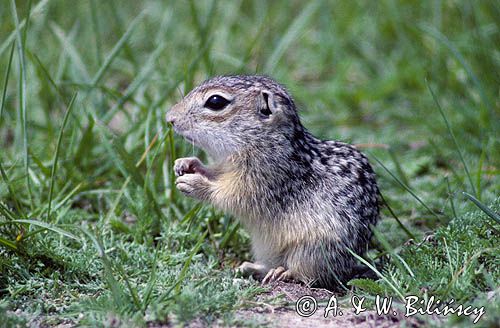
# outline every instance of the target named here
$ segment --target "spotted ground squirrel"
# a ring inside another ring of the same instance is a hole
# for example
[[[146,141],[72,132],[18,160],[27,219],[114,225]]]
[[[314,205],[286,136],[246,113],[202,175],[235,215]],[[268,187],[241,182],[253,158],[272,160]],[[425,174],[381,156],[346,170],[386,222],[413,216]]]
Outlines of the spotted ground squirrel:
[[[214,161],[213,165],[205,166],[195,157],[176,159],[175,164],[176,186],[185,195],[211,204],[238,217],[250,235],[255,263],[244,262],[239,268],[242,273],[263,277],[263,282],[294,279],[310,284],[331,287],[350,278],[356,262],[349,249],[358,254],[365,253],[372,233],[370,226],[376,224],[379,216],[379,193],[374,173],[366,157],[353,146],[337,141],[323,141],[314,137],[302,126],[293,100],[284,87],[267,76],[219,76],[206,81],[194,89],[168,112],[166,118],[173,125],[176,132],[195,145],[205,150]]]

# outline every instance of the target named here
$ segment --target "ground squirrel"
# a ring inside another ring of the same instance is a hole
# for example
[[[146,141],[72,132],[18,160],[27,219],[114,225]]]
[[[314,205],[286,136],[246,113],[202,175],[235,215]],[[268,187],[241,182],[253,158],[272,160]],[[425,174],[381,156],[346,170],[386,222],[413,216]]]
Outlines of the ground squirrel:
[[[211,204],[238,217],[250,235],[255,263],[245,262],[238,268],[244,273],[264,277],[263,282],[293,279],[316,285],[331,287],[350,278],[356,261],[348,249],[360,255],[365,252],[372,234],[370,226],[376,224],[379,216],[379,193],[374,173],[366,157],[353,146],[337,141],[322,141],[310,134],[301,124],[293,99],[283,86],[266,76],[219,76],[206,81],[194,89],[168,112],[166,118],[178,134],[207,152],[214,161],[213,165],[205,166],[195,157],[175,160],[176,186],[185,195]]]

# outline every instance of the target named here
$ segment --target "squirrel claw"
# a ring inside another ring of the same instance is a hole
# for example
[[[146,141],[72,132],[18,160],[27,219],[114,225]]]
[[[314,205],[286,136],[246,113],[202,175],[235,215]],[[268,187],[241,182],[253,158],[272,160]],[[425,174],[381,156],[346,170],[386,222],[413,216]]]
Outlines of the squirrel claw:
[[[292,275],[290,270],[286,270],[284,267],[280,266],[279,267],[271,269],[269,271],[266,275],[262,281],[262,284],[265,284],[273,282],[286,281],[292,279]]]
[[[186,174],[198,174],[212,180],[214,176],[210,169],[204,166],[202,162],[198,158],[194,157],[188,157],[186,158],[180,158],[175,160],[174,165],[174,172],[176,177],[180,177]]]
[[[186,158],[180,158],[175,160],[174,165],[174,171],[176,176],[178,177],[187,174],[199,173],[199,169],[203,167],[203,165],[199,159],[195,157],[190,157]]]

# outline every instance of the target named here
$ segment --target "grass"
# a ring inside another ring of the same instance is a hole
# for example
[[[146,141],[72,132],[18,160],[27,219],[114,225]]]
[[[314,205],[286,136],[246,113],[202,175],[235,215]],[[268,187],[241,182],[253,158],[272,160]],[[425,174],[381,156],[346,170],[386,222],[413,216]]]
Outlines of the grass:
[[[205,156],[176,136],[163,119],[169,107],[201,80],[218,73],[268,73],[289,87],[299,106],[303,122],[316,136],[362,144],[377,173],[380,187],[389,207],[384,207],[372,249],[364,259],[378,272],[379,280],[354,279],[348,286],[357,294],[372,297],[377,294],[433,296],[486,307],[486,314],[479,324],[486,326],[498,321],[499,242],[499,132],[500,36],[497,19],[500,9],[495,1],[469,2],[436,1],[432,2],[389,1],[360,3],[350,1],[282,2],[250,1],[217,2],[109,1],[67,2],[55,0],[11,1],[0,10],[0,176],[0,326],[76,324],[94,326],[144,326],[151,324],[192,322],[234,324],[236,310],[251,305],[254,295],[264,290],[255,281],[235,279],[232,268],[249,257],[249,238],[232,217],[183,197],[175,189],[172,165],[177,156]],[[469,325],[467,318],[449,317],[444,324],[450,326]],[[434,238],[422,243],[423,237],[432,234]]]

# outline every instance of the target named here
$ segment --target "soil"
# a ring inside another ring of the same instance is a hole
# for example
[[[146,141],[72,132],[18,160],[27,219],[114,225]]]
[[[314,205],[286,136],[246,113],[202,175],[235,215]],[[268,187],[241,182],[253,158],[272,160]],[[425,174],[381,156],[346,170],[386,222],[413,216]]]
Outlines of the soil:
[[[334,293],[326,289],[312,288],[296,283],[284,282],[276,282],[269,285],[267,291],[256,296],[254,301],[245,303],[245,308],[236,312],[232,327],[271,327],[276,328],[287,327],[295,327],[299,328],[306,327],[322,328],[326,327],[355,328],[371,328],[418,327],[423,326],[423,322],[413,317],[408,319],[402,315],[378,315],[375,310],[369,309],[359,314],[354,314],[354,308],[350,302],[350,296],[340,293]],[[308,297],[312,297],[316,302],[317,307],[311,306],[317,310],[307,316],[307,306],[302,309],[304,316],[299,315],[296,306],[298,300],[306,301]],[[327,313],[327,317],[324,316],[328,303],[333,295],[338,300],[337,315],[333,316],[333,311]],[[186,327],[195,328],[202,328],[208,326],[200,318],[189,323]],[[166,325],[149,325],[150,328],[176,327],[175,323],[171,322]],[[214,327],[226,327],[221,321],[210,326]]]
[[[373,310],[368,310],[356,315],[352,305],[341,301],[342,297],[325,289],[311,288],[295,283],[279,282],[271,285],[268,291],[257,296],[255,304],[250,304],[248,308],[236,312],[237,321],[244,323],[252,322],[259,326],[278,327],[343,327],[356,328],[375,327],[388,328],[404,326],[409,327],[416,327],[420,326],[417,320],[412,318],[407,318],[402,315],[379,315]],[[330,299],[335,295],[338,300],[337,315],[333,316],[333,311],[328,312],[325,319],[325,310]],[[300,304],[308,300],[313,300],[307,297],[312,296],[316,301],[317,307],[310,303],[310,307],[306,306],[302,309],[296,310],[297,301],[301,300]],[[308,316],[315,307],[316,309],[312,315]],[[302,312],[303,316],[299,315],[298,311]]]

